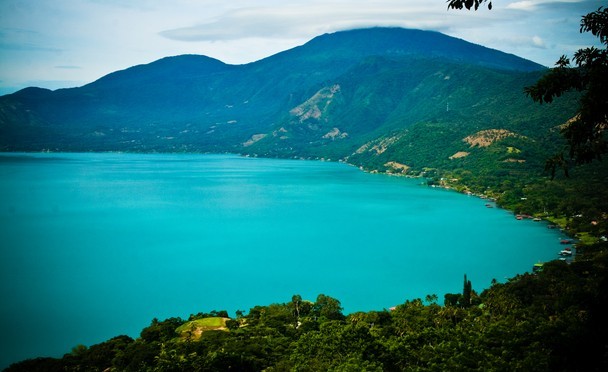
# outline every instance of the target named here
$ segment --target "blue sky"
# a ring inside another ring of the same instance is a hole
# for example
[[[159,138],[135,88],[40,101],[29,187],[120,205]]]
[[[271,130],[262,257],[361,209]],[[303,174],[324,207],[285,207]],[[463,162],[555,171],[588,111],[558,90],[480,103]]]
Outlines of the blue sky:
[[[493,0],[493,10],[481,9],[476,12],[448,11],[445,0],[153,0],[0,0],[0,94],[10,93],[28,86],[37,86],[51,89],[80,86],[93,81],[111,72],[139,64],[148,63],[166,56],[184,54],[202,54],[233,64],[248,63],[302,44],[320,34],[348,29],[375,26],[396,26],[437,31],[529,59],[550,67],[562,54],[571,55],[579,48],[599,44],[592,35],[579,33],[580,17],[607,3],[599,0],[525,0],[519,1]]]

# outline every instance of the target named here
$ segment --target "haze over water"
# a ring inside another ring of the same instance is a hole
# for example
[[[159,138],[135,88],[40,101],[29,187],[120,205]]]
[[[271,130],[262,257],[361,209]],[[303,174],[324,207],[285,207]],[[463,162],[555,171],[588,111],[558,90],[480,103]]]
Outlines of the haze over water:
[[[437,294],[441,304],[445,293],[461,291],[465,272],[479,293],[495,278],[500,281],[531,269],[533,263],[557,258],[560,234],[541,223],[515,220],[509,211],[485,208],[485,200],[420,185],[422,180],[367,174],[344,164],[304,161],[246,158],[229,155],[53,154],[0,154],[0,337],[0,368],[23,358],[62,355],[78,344],[92,345],[124,333],[134,338],[154,318],[187,317],[192,313],[226,309],[232,316],[237,309],[248,311],[251,306],[290,301],[293,293],[314,301],[319,292],[339,299],[347,312],[384,309],[427,294]]]

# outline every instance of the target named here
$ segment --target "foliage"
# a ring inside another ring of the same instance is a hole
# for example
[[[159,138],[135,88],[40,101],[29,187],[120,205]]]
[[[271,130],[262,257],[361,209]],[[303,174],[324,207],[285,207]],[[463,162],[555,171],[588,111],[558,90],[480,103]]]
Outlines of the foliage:
[[[571,67],[569,58],[563,56],[556,62],[556,67],[544,76],[534,85],[526,88],[526,93],[535,101],[541,103],[549,103],[566,92],[573,90],[582,92],[578,111],[574,118],[561,130],[568,142],[570,158],[574,159],[576,164],[588,163],[599,158],[608,151],[608,145],[605,132],[608,127],[608,62],[608,8],[601,7],[596,11],[582,17],[580,32],[590,32],[600,40],[605,48],[599,49],[594,47],[579,49],[574,56],[576,67]],[[548,162],[553,169],[557,166],[563,166],[565,162],[563,158],[558,156]]]
[[[224,330],[207,330],[199,340],[142,338],[148,331],[136,340],[121,336],[88,348],[80,346],[62,358],[38,358],[12,364],[6,371],[210,371],[238,370],[299,371],[510,370],[553,371],[585,370],[592,371],[608,369],[608,319],[604,316],[608,303],[608,243],[599,243],[585,248],[573,263],[558,261],[546,263],[540,273],[519,275],[503,283],[495,282],[477,297],[465,276],[462,298],[469,292],[479,301],[461,302],[467,306],[437,305],[435,295],[407,301],[391,310],[359,312],[343,316],[338,300],[322,294],[305,311],[301,305],[308,302],[295,295],[286,303],[254,307],[240,318],[242,326]],[[152,321],[152,329],[176,324],[174,317],[165,321]]]
[[[483,3],[487,3],[488,9],[491,10],[492,8],[492,2],[487,0],[448,0],[448,8],[460,10],[464,8],[468,10],[472,9],[477,10]]]
[[[228,314],[224,312],[221,314],[226,316],[224,317],[218,317],[214,316],[212,317],[196,318],[182,324],[175,329],[175,333],[184,339],[187,340],[199,339],[203,332],[214,330],[221,330],[226,328],[231,329],[235,329],[239,327],[239,322],[228,318]]]
[[[568,123],[562,127],[562,134],[568,140],[569,156],[577,164],[583,164],[600,159],[608,150],[608,143],[606,139],[606,129],[608,129],[608,72],[608,8],[599,7],[598,10],[583,16],[580,25],[580,32],[590,32],[597,37],[604,48],[600,49],[593,47],[579,49],[574,55],[575,67],[572,68],[570,59],[564,55],[556,63],[555,67],[541,78],[534,84],[525,88],[525,93],[538,103],[551,103],[555,99],[570,91],[576,91],[581,92],[578,111]],[[554,176],[557,168],[561,168],[568,175],[569,162],[561,152],[547,159],[546,167]],[[483,0],[448,0],[448,8],[460,10],[464,8],[477,10],[481,4],[488,2],[488,8],[491,9],[491,1]]]
[[[161,321],[155,318],[152,320],[151,325],[145,328],[141,332],[141,337],[144,341],[149,342],[164,342],[176,336],[176,329],[184,323],[183,319],[179,318],[171,318]]]

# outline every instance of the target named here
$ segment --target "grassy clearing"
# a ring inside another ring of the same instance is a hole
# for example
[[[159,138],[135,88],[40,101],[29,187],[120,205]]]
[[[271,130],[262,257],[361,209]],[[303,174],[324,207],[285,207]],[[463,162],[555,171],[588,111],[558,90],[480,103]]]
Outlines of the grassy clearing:
[[[577,234],[577,237],[581,243],[585,245],[589,245],[597,243],[599,240],[598,238],[586,232],[582,232],[584,233]]]
[[[226,322],[230,318],[214,317],[208,317],[187,322],[182,325],[176,329],[176,333],[179,334],[180,339],[199,339],[203,332],[207,331],[218,330],[226,330]]]

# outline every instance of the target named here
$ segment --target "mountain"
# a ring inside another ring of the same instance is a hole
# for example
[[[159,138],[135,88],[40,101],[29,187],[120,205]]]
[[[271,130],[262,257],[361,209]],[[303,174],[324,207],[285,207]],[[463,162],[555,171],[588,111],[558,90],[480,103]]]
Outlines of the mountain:
[[[522,93],[525,86],[533,84],[546,69],[530,61],[435,32],[394,28],[369,28],[322,35],[305,44],[250,64],[230,65],[205,56],[185,55],[167,58],[115,72],[83,87],[53,91],[33,87],[0,97],[0,151],[153,151],[232,152],[264,156],[329,158],[345,160],[372,170],[410,172],[437,167],[454,167],[469,163],[492,162],[507,168],[534,166],[561,140],[553,128],[567,121],[575,112],[575,100],[567,98],[555,104],[542,106],[535,104]],[[510,133],[487,146],[471,145],[464,138],[492,133]]]

